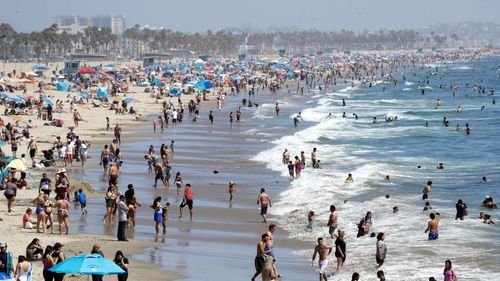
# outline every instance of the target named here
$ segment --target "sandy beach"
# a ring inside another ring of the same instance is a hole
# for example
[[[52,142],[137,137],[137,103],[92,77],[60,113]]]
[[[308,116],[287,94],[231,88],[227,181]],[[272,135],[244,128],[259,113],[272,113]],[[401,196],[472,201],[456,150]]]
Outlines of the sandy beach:
[[[34,230],[21,229],[21,218],[27,206],[34,207],[30,200],[37,196],[39,175],[44,171],[52,177],[58,167],[32,169],[35,180],[32,189],[18,190],[16,214],[7,213],[5,197],[0,197],[0,215],[2,219],[0,233],[16,256],[24,253],[26,245],[35,237],[40,238],[43,246],[61,241],[68,256],[90,251],[94,243],[101,244],[106,257],[111,258],[116,250],[123,250],[126,256],[131,257],[130,280],[149,278],[153,281],[159,273],[164,280],[219,280],[250,279],[254,272],[255,247],[262,233],[266,232],[270,223],[278,224],[274,242],[278,271],[287,280],[309,280],[317,276],[316,267],[312,268],[309,259],[315,244],[313,235],[323,236],[328,214],[326,199],[338,202],[338,206],[352,212],[351,201],[363,204],[378,198],[365,195],[359,197],[350,191],[338,195],[330,190],[331,182],[320,182],[327,192],[307,193],[316,176],[326,176],[337,180],[345,175],[323,175],[321,170],[312,171],[310,164],[305,169],[305,177],[292,179],[283,175],[286,169],[280,162],[277,169],[273,163],[282,159],[275,150],[282,142],[310,153],[312,147],[328,138],[314,135],[312,121],[329,119],[329,112],[323,112],[321,106],[335,104],[348,97],[345,89],[370,88],[384,82],[373,80],[354,81],[353,76],[339,77],[339,83],[325,90],[322,78],[302,95],[298,94],[306,82],[295,79],[280,82],[280,87],[273,92],[261,86],[255,95],[249,95],[246,88],[240,94],[224,96],[221,108],[217,108],[215,89],[208,93],[209,101],[203,101],[197,123],[191,122],[192,116],[186,114],[183,124],[167,126],[164,132],[153,132],[153,119],[162,114],[162,102],[171,100],[166,97],[158,101],[140,87],[130,85],[128,94],[119,94],[121,98],[129,97],[137,101],[131,105],[143,118],[139,121],[131,114],[117,114],[108,108],[74,105],[83,119],[75,129],[80,138],[91,143],[88,160],[83,170],[77,161],[67,168],[73,188],[83,187],[87,192],[89,215],[81,216],[78,203],[71,203],[70,235],[36,234]],[[129,242],[116,242],[116,222],[102,224],[105,211],[105,192],[108,186],[108,178],[99,164],[100,150],[113,139],[113,130],[106,131],[106,117],[110,118],[111,129],[118,123],[123,129],[121,149],[123,156],[123,163],[118,180],[118,187],[122,193],[128,184],[133,184],[141,206],[137,208],[137,227],[125,230]],[[38,143],[38,151],[52,147],[57,136],[64,137],[73,124],[72,115],[69,111],[69,102],[78,92],[49,91],[45,93],[53,101],[62,99],[65,112],[54,114],[54,118],[64,120],[64,127],[44,126],[45,120],[36,120],[36,116],[23,116],[21,123],[32,120],[35,127],[29,130]],[[154,188],[154,173],[148,173],[144,156],[152,144],[158,153],[161,144],[168,144],[175,139],[175,153],[170,156],[173,164],[170,189]],[[185,208],[184,218],[179,218],[179,205],[182,200],[182,193],[176,194],[173,178],[176,172],[182,172],[183,184],[190,183],[194,191],[194,219],[190,223]],[[162,203],[170,202],[166,235],[155,235],[153,211],[149,206],[157,196],[162,196]],[[279,212],[272,208],[269,224],[262,223],[256,201],[259,191],[263,186],[278,204]],[[318,220],[313,231],[306,228],[306,209],[317,211]],[[231,180],[238,184],[234,202],[228,202],[228,184]],[[329,103],[317,102],[320,106],[316,113],[310,109],[311,103],[322,97],[332,97],[336,100]],[[309,194],[286,204],[292,188]],[[241,110],[241,123],[229,124],[229,113]],[[294,127],[293,118],[299,112],[304,112],[305,121]],[[19,122],[19,117],[7,116],[2,118],[5,124]],[[28,140],[22,140],[17,154],[26,153]],[[243,106],[243,99],[250,99],[259,106],[248,107]],[[181,95],[181,102],[186,105],[195,95]],[[340,120],[343,107],[334,108],[336,120]],[[375,69],[376,61],[366,60],[366,68]],[[282,107],[279,116],[273,112],[276,101]],[[209,111],[213,111],[216,120],[211,126],[208,117]],[[40,279],[41,265],[38,261],[35,265],[35,272]],[[328,147],[320,156],[322,160],[331,152]],[[9,144],[1,148],[10,155]],[[432,62],[432,58],[424,58],[421,63]],[[11,64],[8,69],[19,68],[19,64]],[[29,69],[31,65],[23,65],[21,69]],[[170,101],[177,105],[177,96]],[[362,116],[364,122],[372,116]],[[318,203],[323,209],[317,210]]]

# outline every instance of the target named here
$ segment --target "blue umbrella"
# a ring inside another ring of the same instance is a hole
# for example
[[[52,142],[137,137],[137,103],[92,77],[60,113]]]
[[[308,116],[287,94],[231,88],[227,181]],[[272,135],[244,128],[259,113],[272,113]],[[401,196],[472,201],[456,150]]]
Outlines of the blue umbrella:
[[[65,260],[58,264],[50,268],[49,270],[56,273],[73,273],[87,275],[96,275],[119,274],[123,274],[126,272],[112,261],[103,257],[98,254],[84,254],[82,255],[76,256]]]
[[[180,92],[181,91],[177,88],[174,88],[170,89],[169,93],[173,95],[178,95]]]
[[[11,278],[7,275],[3,273],[0,273],[0,280],[10,281],[11,280],[15,280]]]
[[[47,104],[53,105],[53,103],[50,99],[46,98],[43,98],[42,101],[43,102]]]
[[[210,82],[206,80],[203,80],[196,83],[196,84],[199,90],[201,91],[206,90],[212,88],[213,88],[213,84]]]
[[[41,65],[35,65],[31,68],[34,70],[47,70],[48,68],[48,67]]]

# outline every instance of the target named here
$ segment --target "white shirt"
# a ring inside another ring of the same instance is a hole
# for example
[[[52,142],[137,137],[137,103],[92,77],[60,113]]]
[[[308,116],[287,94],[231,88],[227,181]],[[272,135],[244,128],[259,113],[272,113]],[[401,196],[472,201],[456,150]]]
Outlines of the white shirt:
[[[177,111],[173,111],[171,115],[172,117],[172,119],[177,119],[177,115],[178,115]]]

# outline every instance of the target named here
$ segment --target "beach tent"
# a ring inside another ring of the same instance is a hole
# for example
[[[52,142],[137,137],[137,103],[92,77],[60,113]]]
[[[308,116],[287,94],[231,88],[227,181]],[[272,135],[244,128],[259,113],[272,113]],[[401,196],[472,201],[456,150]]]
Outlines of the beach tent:
[[[107,99],[108,97],[109,92],[110,92],[108,88],[104,87],[100,87],[99,89],[98,87],[97,94],[99,99]]]
[[[56,85],[56,90],[59,91],[67,91],[69,90],[69,86],[68,82],[57,82]]]

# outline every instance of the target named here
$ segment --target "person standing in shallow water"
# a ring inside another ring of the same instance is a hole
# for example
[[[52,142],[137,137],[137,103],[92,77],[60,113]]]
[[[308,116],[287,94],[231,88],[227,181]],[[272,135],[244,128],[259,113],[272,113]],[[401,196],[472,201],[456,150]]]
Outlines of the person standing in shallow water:
[[[319,244],[315,247],[311,263],[313,266],[317,253],[319,256],[319,264],[318,262],[319,270],[319,280],[322,281],[327,281],[327,276],[326,272],[328,265],[328,257],[331,253],[333,249],[333,247],[332,246],[328,246],[323,243],[323,237],[322,239],[321,237],[317,239],[318,243]]]
[[[425,233],[429,232],[428,236],[428,240],[436,240],[439,238],[438,225],[441,218],[441,216],[439,213],[433,214],[435,213],[431,213],[430,216],[430,220],[428,221],[428,225],[426,231],[425,229]]]
[[[445,263],[445,268],[443,272],[444,277],[444,281],[457,281],[457,277],[454,270],[452,268],[452,264],[450,260],[446,260]]]
[[[379,266],[379,267],[383,265],[386,255],[387,249],[385,243],[384,244],[385,237],[384,233],[380,232],[377,236],[376,253],[376,261]]]
[[[261,188],[259,197],[258,197],[257,201],[257,205],[261,204],[261,209],[260,213],[263,218],[263,223],[267,223],[267,209],[272,205],[270,196],[266,193],[264,188]]]

